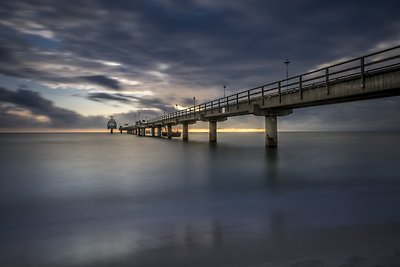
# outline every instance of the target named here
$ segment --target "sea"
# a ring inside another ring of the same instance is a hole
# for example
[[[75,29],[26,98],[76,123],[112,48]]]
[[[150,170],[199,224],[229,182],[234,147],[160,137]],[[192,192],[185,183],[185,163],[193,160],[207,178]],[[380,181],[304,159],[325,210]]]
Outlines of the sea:
[[[169,139],[105,133],[0,133],[0,266],[289,266],[368,266],[364,265],[342,265],[371,260],[396,261],[400,256],[400,133],[352,132],[280,132],[278,149],[264,148],[264,133],[219,133],[216,145],[208,143],[208,133],[190,133],[188,143],[179,138]]]

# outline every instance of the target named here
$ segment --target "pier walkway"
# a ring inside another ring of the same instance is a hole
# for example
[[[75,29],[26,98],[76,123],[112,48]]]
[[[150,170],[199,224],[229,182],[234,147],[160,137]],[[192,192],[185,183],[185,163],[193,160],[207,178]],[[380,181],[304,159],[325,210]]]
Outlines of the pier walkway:
[[[278,117],[291,114],[293,109],[300,108],[376,98],[395,96],[400,95],[400,45],[394,47],[328,66],[299,75],[260,86],[231,95],[157,117],[141,124],[135,124],[122,127],[123,131],[140,136],[145,135],[147,129],[151,129],[151,135],[161,137],[162,126],[167,128],[167,138],[173,138],[172,126],[182,125],[182,140],[189,140],[189,125],[201,121],[209,123],[209,142],[217,142],[217,123],[225,121],[228,117],[247,115],[265,116],[265,138],[267,147],[276,147],[278,143],[277,122]]]

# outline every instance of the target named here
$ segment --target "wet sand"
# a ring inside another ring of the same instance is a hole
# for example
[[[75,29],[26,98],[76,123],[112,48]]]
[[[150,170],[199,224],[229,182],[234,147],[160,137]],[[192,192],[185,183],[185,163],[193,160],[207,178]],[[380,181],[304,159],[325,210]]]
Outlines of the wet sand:
[[[210,238],[200,229],[191,229],[191,232],[167,234],[158,237],[158,247],[139,248],[136,253],[130,254],[125,257],[111,260],[93,262],[87,266],[240,266],[257,267],[261,266],[282,267],[400,267],[400,224],[383,224],[381,225],[370,225],[290,231],[277,231],[268,236],[259,236],[222,227]]]

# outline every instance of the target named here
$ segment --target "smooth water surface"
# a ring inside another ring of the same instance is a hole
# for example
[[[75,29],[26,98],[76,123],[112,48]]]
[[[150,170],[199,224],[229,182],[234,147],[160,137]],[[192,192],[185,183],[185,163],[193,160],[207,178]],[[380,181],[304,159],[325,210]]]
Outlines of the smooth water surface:
[[[296,260],[322,258],[340,262],[346,257],[332,255],[338,250],[347,248],[351,257],[365,243],[381,242],[397,247],[400,234],[399,226],[400,182],[399,168],[400,148],[400,133],[280,133],[279,149],[264,149],[263,133],[232,134],[220,133],[217,145],[209,145],[206,134],[190,134],[190,141],[170,140],[121,134],[105,134],[0,134],[0,165],[1,169],[0,192],[1,221],[0,230],[0,266],[256,266],[288,266]],[[372,236],[368,234],[376,227],[380,232]],[[272,265],[261,264],[275,261]]]

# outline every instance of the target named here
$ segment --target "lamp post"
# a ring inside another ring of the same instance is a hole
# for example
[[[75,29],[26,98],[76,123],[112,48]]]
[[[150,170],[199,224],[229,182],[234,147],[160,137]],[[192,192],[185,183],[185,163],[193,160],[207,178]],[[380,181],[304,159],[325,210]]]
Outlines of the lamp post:
[[[223,88],[223,96],[225,99],[226,93],[226,86],[224,83]]]
[[[288,88],[288,84],[289,70],[289,64],[290,62],[287,58],[286,61],[284,63],[286,66],[286,80],[287,86]]]
[[[193,105],[195,108],[196,104],[196,97],[193,97]]]

